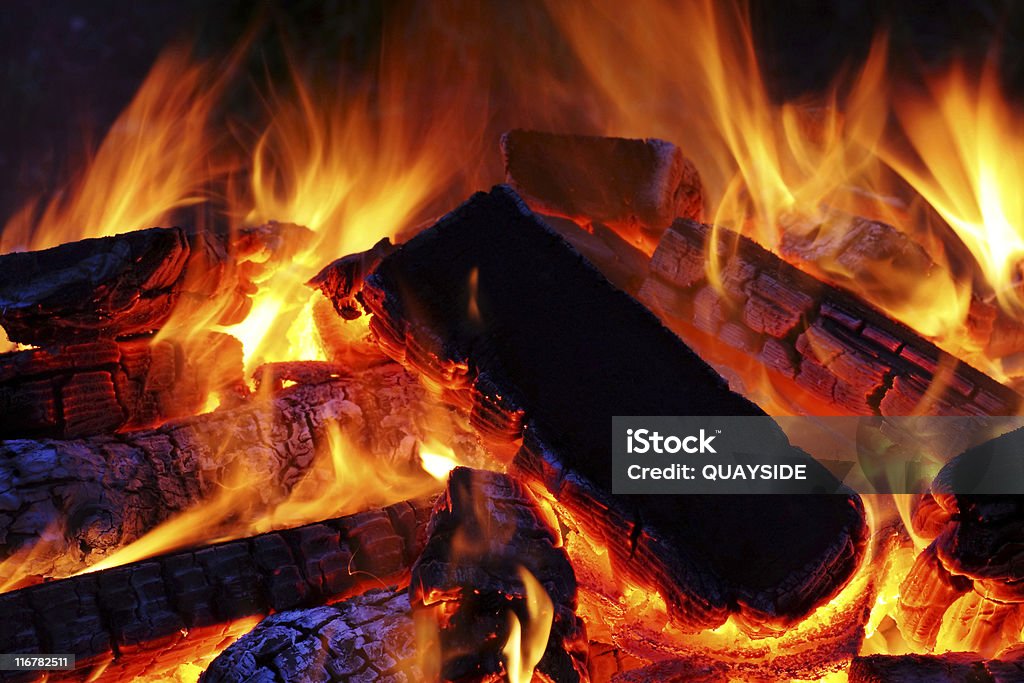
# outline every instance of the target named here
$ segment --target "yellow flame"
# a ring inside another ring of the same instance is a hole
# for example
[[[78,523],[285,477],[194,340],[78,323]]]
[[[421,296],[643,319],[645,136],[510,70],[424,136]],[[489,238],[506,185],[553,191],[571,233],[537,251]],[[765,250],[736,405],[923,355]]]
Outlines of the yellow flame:
[[[530,683],[533,679],[534,670],[546,650],[554,615],[553,603],[545,590],[533,575],[523,567],[519,567],[519,575],[524,585],[528,618],[524,628],[514,612],[509,611],[509,636],[503,649],[505,667],[509,683]]]
[[[255,503],[253,492],[267,485],[267,473],[243,466],[226,476],[218,494],[171,518],[132,543],[118,550],[79,573],[88,573],[126,564],[194,545],[211,543],[249,536],[277,529],[294,527],[434,493],[440,489],[440,483],[426,471],[383,460],[358,448],[336,423],[329,423],[326,430],[328,445],[285,499],[275,505],[263,506]]]
[[[231,170],[232,164],[215,158],[215,138],[210,129],[210,116],[222,93],[232,66],[200,65],[193,63],[183,49],[167,50],[155,63],[135,97],[117,119],[82,173],[42,208],[38,201],[28,203],[4,225],[0,250],[39,249],[82,238],[103,236],[158,225],[168,220],[173,210],[203,202],[209,195],[209,182]]]
[[[431,439],[420,447],[419,454],[422,468],[440,482],[446,482],[449,474],[459,463],[452,448]]]
[[[973,255],[1001,305],[1012,311],[1021,311],[1022,303],[1019,284],[1020,265],[1024,255],[1024,199],[1019,190],[1024,177],[1024,123],[1002,93],[995,68],[990,64],[980,75],[970,74],[960,65],[956,65],[944,76],[932,79],[927,94],[908,93],[892,101],[911,150],[890,143],[882,150],[886,159],[946,220]]]

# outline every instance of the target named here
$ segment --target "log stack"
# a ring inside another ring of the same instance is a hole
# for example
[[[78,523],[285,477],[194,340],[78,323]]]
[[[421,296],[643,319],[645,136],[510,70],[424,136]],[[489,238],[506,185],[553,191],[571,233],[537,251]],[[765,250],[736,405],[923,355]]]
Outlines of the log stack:
[[[0,633],[0,652],[76,654],[76,670],[50,673],[48,680],[92,681],[99,674],[118,681],[156,674],[217,654],[224,644],[252,628],[251,618],[305,606],[321,605],[358,594],[383,583],[407,580],[409,568],[422,549],[433,500],[416,500],[290,529],[171,554],[0,595],[0,610],[5,616]],[[41,680],[43,672],[2,672],[0,679],[15,681]],[[233,627],[243,622],[242,633]]]
[[[633,299],[618,291],[534,215],[507,186],[479,194],[388,257],[368,279],[360,296],[373,315],[371,326],[388,354],[442,385],[452,403],[471,406],[474,424],[497,440],[526,435],[513,467],[577,514],[589,533],[606,544],[622,577],[663,595],[678,626],[691,631],[717,627],[734,613],[749,632],[772,632],[798,621],[842,588],[863,555],[866,530],[862,507],[857,496],[744,497],[680,496],[669,498],[611,496],[608,426],[612,415],[764,415],[755,405],[729,390],[722,379]],[[469,306],[472,271],[477,271],[476,308]],[[780,430],[765,438],[785,440]]]
[[[352,375],[340,376],[329,367],[317,377],[313,372],[320,364],[307,363],[306,383],[292,386],[239,407],[171,422],[157,429],[69,440],[19,439],[0,441],[0,479],[6,486],[0,498],[0,533],[4,538],[2,571],[4,582],[63,577],[86,568],[155,528],[158,524],[217,496],[225,486],[243,484],[247,499],[236,501],[235,517],[243,520],[284,501],[295,487],[308,479],[318,454],[327,458],[331,447],[329,429],[338,429],[352,446],[399,471],[404,467],[418,470],[417,443],[441,434],[469,458],[480,457],[475,436],[466,432],[458,415],[435,405],[429,392],[394,362]]]
[[[198,321],[220,324],[236,324],[247,316],[255,286],[253,279],[265,268],[286,261],[305,244],[308,230],[294,225],[274,223],[233,232],[157,228],[64,244],[47,250],[0,255],[0,324],[11,341],[37,348],[0,355],[0,436],[71,438],[153,426],[200,412],[212,394],[229,403],[244,392],[241,345],[235,339],[196,326]]]

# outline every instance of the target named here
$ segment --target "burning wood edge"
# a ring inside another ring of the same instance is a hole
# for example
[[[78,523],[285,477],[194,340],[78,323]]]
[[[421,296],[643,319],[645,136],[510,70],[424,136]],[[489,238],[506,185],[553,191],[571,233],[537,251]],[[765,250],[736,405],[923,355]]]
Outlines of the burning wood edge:
[[[328,429],[334,425],[359,448],[386,463],[416,465],[416,443],[428,437],[427,425],[437,419],[430,393],[398,365],[391,363],[345,377],[327,374],[318,383],[292,386],[265,400],[257,395],[249,405],[172,422],[157,429],[71,440],[9,440],[0,442],[0,480],[6,483],[0,499],[0,537],[4,538],[2,572],[5,583],[20,577],[63,577],[84,569],[145,534],[160,523],[218,494],[224,486],[244,481],[252,496],[237,513],[247,515],[273,508],[306,476],[317,454],[330,448]],[[443,425],[461,451],[473,455],[477,440],[451,411],[440,407]]]
[[[977,416],[1017,414],[1022,400],[1018,394],[938,348],[907,327],[896,322],[842,290],[822,282],[782,260],[745,237],[688,220],[679,220],[664,234],[651,262],[649,276],[638,296],[675,330],[690,324],[730,346],[756,358],[827,403],[857,414],[895,416],[916,414]],[[707,280],[708,260],[712,245],[720,273],[721,290]],[[965,444],[953,444],[953,454],[962,450]]]
[[[54,348],[25,350],[0,355],[0,438],[33,437],[72,438],[120,430],[154,427],[170,419],[185,417],[200,412],[211,393],[227,398],[244,396],[242,344],[228,334],[209,332],[185,341],[138,338],[124,341],[96,340]]]
[[[902,583],[896,617],[906,640],[916,647],[930,651],[952,642],[985,658],[995,655],[999,649],[1017,643],[1024,624],[1024,565],[1021,561],[1021,549],[1024,545],[1024,503],[1019,496],[963,493],[965,486],[987,481],[1019,480],[1024,467],[1024,429],[1016,430],[967,451],[946,464],[936,477],[928,494],[917,502],[912,520],[915,532],[929,542]]]
[[[867,536],[863,508],[856,495],[612,497],[607,425],[612,415],[764,415],[760,408],[729,390],[722,379],[633,299],[616,290],[573,249],[535,217],[509,188],[499,186],[488,194],[480,193],[384,260],[366,282],[360,297],[373,315],[370,325],[387,353],[446,387],[446,399],[471,409],[472,423],[497,442],[528,436],[515,458],[514,470],[539,483],[584,521],[588,532],[607,544],[617,571],[640,586],[661,593],[679,627],[691,632],[720,626],[732,612],[750,633],[774,632],[799,621],[845,586],[862,556]],[[680,525],[680,520],[700,518],[701,525]],[[786,439],[781,430],[765,438]]]
[[[13,342],[41,345],[68,342],[75,339],[115,338],[149,333],[161,328],[174,314],[184,317],[195,314],[216,299],[215,321],[225,325],[240,322],[251,308],[252,279],[259,267],[247,258],[268,252],[274,260],[287,259],[307,243],[308,229],[289,224],[272,223],[235,232],[186,230],[181,228],[152,228],[108,237],[82,240],[39,251],[0,255],[0,324]]]
[[[957,652],[940,655],[874,655],[855,658],[849,670],[849,683],[1015,683],[1024,679],[1024,653],[1009,653],[1006,659],[981,659],[976,653]]]
[[[658,237],[674,219],[681,216],[700,220],[703,212],[702,186],[697,169],[674,144],[658,139],[631,139],[558,134],[513,129],[501,137],[507,183],[520,194],[530,207],[538,212],[585,222],[598,221],[628,234],[631,241],[649,254],[657,244]]]
[[[200,678],[200,683],[233,683],[239,681],[312,681],[329,676],[330,680],[390,683],[420,683],[426,681],[419,663],[414,624],[410,613],[408,590],[391,588],[371,591],[345,600],[339,604],[278,613],[269,617],[218,656]]]
[[[576,616],[577,582],[549,509],[545,516],[537,499],[513,476],[461,467],[452,470],[445,492],[435,505],[424,550],[413,567],[410,584],[410,601],[420,633],[435,633],[437,661],[424,663],[425,680],[523,681],[532,670],[557,683],[588,683],[587,641],[584,623]]]
[[[822,280],[855,292],[874,306],[904,308],[915,302],[899,281],[924,284],[931,278],[951,278],[946,268],[936,263],[925,248],[906,234],[887,223],[849,214],[828,206],[816,217],[786,214],[779,217],[779,226],[783,233],[779,249],[782,256]],[[965,328],[975,346],[994,359],[1018,353],[1024,344],[1024,325],[993,302],[994,295],[987,283],[975,282]],[[924,286],[916,292],[919,301],[930,293]],[[963,248],[960,260],[974,260]],[[895,283],[890,281],[894,274],[900,280]]]
[[[576,613],[576,581],[559,537],[533,495],[512,476],[460,467],[452,472],[445,492],[434,505],[421,554],[413,566],[408,591],[383,590],[348,599],[342,604],[273,615],[215,659],[201,680],[205,683],[244,680],[266,674],[280,680],[310,680],[324,671],[337,680],[349,675],[391,681],[523,681],[535,670],[542,680],[564,683],[588,682],[586,632]],[[527,656],[520,660],[519,646]]]
[[[0,631],[1,652],[76,654],[76,671],[50,672],[48,680],[84,680],[99,674],[119,681],[166,671],[184,663],[200,661],[220,651],[234,622],[307,605],[319,605],[407,579],[409,568],[421,552],[433,500],[414,500],[317,523],[192,550],[27,588],[0,596],[4,624]],[[43,672],[4,673],[3,680],[38,680]]]

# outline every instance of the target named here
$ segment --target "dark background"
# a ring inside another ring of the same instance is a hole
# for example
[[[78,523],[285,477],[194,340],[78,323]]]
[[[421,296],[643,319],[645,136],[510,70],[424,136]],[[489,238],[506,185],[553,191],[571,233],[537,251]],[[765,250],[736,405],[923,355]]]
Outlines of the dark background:
[[[325,1],[261,2],[182,0],[123,1],[7,0],[0,10],[0,44],[5,53],[0,88],[4,94],[0,122],[0,224],[29,197],[52,190],[129,101],[160,51],[173,40],[191,40],[198,55],[222,55],[250,31],[253,41],[243,64],[255,80],[285,73],[284,43],[301,46],[301,60],[306,64],[357,69],[372,63],[383,25],[394,20],[408,20],[414,28],[417,2]],[[1013,93],[1024,93],[1024,4],[1007,0],[955,0],[893,3],[880,0],[857,2],[849,0],[787,1],[753,0],[751,9],[756,39],[766,79],[775,98],[789,98],[825,87],[839,69],[862,58],[877,30],[889,30],[894,74],[918,79],[922,69],[937,68],[956,54],[979,60],[989,53],[997,55],[1005,82]],[[482,6],[514,31],[516,4],[497,1]],[[250,106],[240,94],[233,105]],[[558,40],[554,30],[544,38]]]

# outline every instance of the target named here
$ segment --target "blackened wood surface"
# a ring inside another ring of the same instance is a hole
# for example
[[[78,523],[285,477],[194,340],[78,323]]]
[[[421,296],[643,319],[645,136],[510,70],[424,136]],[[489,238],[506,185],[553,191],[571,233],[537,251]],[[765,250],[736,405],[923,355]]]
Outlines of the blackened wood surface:
[[[359,681],[389,683],[425,683],[417,654],[414,624],[410,614],[408,594],[405,590],[379,589],[349,598],[335,605],[283,612],[270,616],[217,657],[199,679],[201,683],[235,683],[239,681]]]
[[[269,509],[284,499],[307,474],[316,456],[331,447],[328,431],[333,423],[354,446],[392,465],[418,468],[416,441],[428,438],[431,426],[453,436],[452,446],[465,453],[474,448],[475,438],[462,429],[449,410],[431,403],[431,394],[411,375],[393,362],[349,377],[333,378],[328,374],[318,383],[291,387],[243,406],[168,423],[158,429],[72,440],[24,439],[0,441],[0,535],[4,540],[0,556],[11,561],[1,566],[0,580],[14,575],[47,578],[67,576],[101,560],[171,517],[217,495],[222,486],[240,477],[249,481],[247,515]]]
[[[1016,683],[1024,679],[1024,661],[985,660],[972,653],[957,652],[940,655],[900,655],[896,656],[876,655],[856,658],[849,669],[849,683]]]
[[[160,328],[179,304],[184,307],[179,313],[199,308],[218,297],[217,321],[225,325],[240,322],[251,307],[252,273],[238,266],[253,255],[264,251],[284,260],[306,243],[307,229],[294,225],[273,223],[232,233],[224,231],[197,231],[178,228],[154,228],[101,238],[86,239],[35,252],[12,253],[0,256],[0,324],[12,341],[40,345],[77,339],[112,338],[152,332]]]
[[[674,144],[658,139],[631,139],[558,134],[513,129],[502,136],[501,141],[507,182],[537,211],[578,220],[596,221],[626,230],[650,251],[665,228],[676,218],[685,217],[700,220],[703,209],[702,187],[697,169]]]
[[[588,682],[586,630],[577,614],[577,581],[557,531],[551,528],[534,497],[522,483],[509,475],[460,467],[451,472],[446,489],[434,508],[423,553],[412,569],[409,601],[425,620],[433,619],[440,633],[441,681],[496,680],[504,671],[502,648],[509,639],[509,612],[514,611],[525,633],[538,626],[527,612],[524,584],[518,571],[527,569],[548,594],[555,611],[545,651],[536,669],[559,683],[584,683]]]
[[[217,393],[225,404],[244,395],[242,344],[231,335],[210,332],[182,342],[175,340],[156,340],[146,337],[123,341],[102,339],[52,348],[23,350],[0,355],[0,438],[33,437],[73,438],[128,429],[154,427],[170,419],[185,417],[200,412],[211,393]]]
[[[102,666],[102,680],[131,680],[142,675],[159,673],[213,654],[223,645],[233,621],[337,600],[407,578],[409,567],[421,551],[433,500],[415,500],[291,529],[159,557],[0,595],[0,651],[24,653],[73,653],[78,658],[74,672],[50,672],[49,680],[86,680]],[[44,674],[0,672],[0,680],[40,680]]]
[[[844,586],[862,555],[866,532],[861,501],[855,496],[611,496],[610,422],[613,415],[764,415],[756,405],[728,389],[723,379],[631,297],[615,289],[574,250],[533,215],[509,188],[501,186],[479,194],[383,261],[364,287],[363,298],[374,315],[371,324],[388,353],[446,383],[453,399],[472,402],[477,426],[514,437],[523,414],[529,421],[528,439],[516,460],[520,469],[543,479],[556,496],[583,505],[593,531],[606,540],[619,571],[641,585],[660,590],[683,628],[717,627],[734,610],[744,614],[749,629],[774,628],[800,619]],[[470,306],[470,277],[476,270],[475,307]],[[513,415],[495,428],[494,415]],[[764,439],[785,440],[781,430]]]

